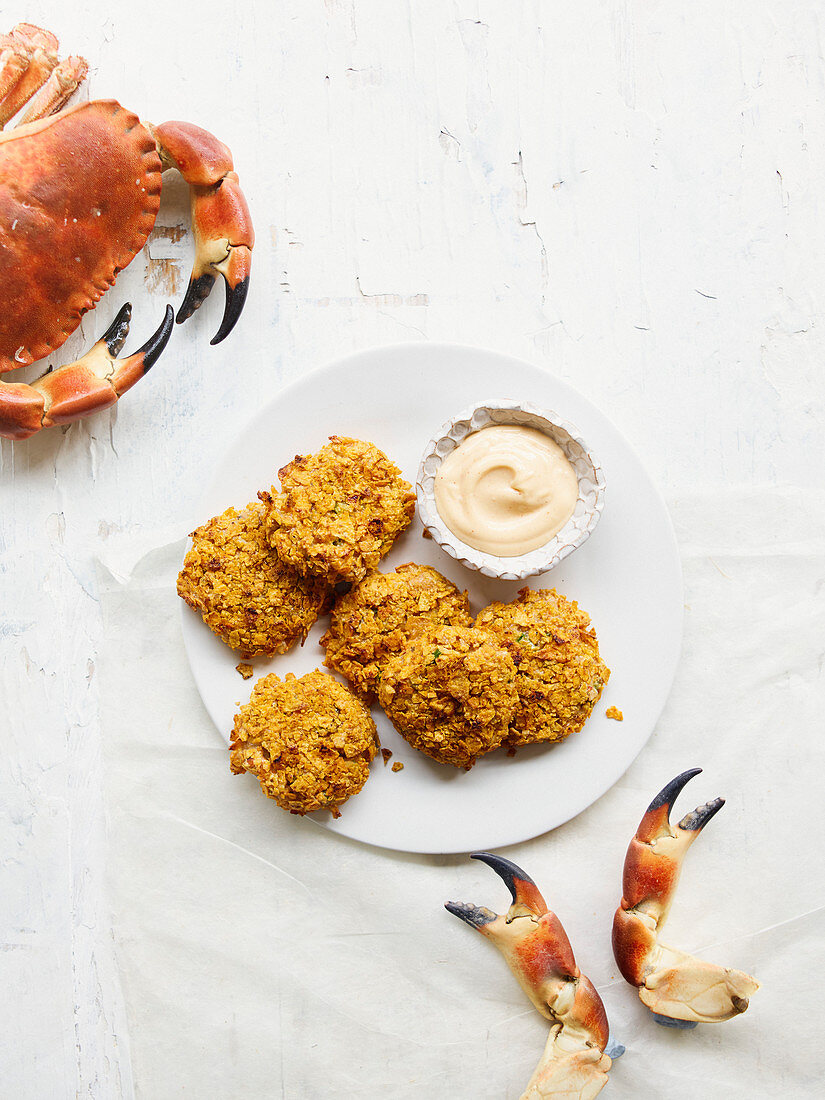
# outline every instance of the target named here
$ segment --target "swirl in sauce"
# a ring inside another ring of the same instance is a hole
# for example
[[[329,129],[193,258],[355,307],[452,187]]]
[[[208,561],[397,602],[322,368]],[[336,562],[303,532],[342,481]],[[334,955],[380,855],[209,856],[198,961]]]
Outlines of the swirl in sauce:
[[[483,552],[504,557],[523,555],[547,543],[566,523],[573,514],[578,496],[577,476],[561,448],[548,436],[536,429],[513,425],[486,427],[469,436],[442,463],[436,476],[434,488],[436,507],[446,526],[465,543]]]

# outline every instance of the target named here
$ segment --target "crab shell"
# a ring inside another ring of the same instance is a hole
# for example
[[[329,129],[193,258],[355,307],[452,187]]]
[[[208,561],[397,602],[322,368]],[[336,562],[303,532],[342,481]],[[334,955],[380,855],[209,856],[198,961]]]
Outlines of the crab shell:
[[[160,203],[162,164],[153,135],[138,117],[113,100],[98,100],[64,110],[58,114],[0,134],[0,285],[4,289],[0,323],[0,374],[30,364],[60,347],[145,243],[154,224]],[[37,141],[25,140],[37,134]]]

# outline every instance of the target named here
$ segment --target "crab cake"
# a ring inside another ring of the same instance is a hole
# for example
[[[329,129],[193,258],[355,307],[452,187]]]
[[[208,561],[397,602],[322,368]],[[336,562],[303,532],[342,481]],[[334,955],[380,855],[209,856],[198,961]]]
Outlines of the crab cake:
[[[516,671],[511,656],[487,634],[472,627],[438,626],[427,631],[386,663],[379,688],[380,703],[399,732],[411,745],[440,762],[466,769],[472,767],[478,756],[497,748],[507,734],[510,721],[518,702],[515,686]]]
[[[177,593],[192,607],[201,613],[205,623],[222,640],[246,657],[283,653],[298,640],[303,640],[328,601],[328,589],[321,579],[308,579],[280,561],[267,542],[264,529],[265,503],[253,502],[240,512],[232,507],[192,532],[193,545],[187,554],[177,582]]]
[[[372,443],[333,435],[328,443],[315,455],[299,456],[279,471],[282,492],[277,493],[274,488],[267,520],[267,537],[281,559],[306,575],[318,575],[326,578],[333,584],[341,581],[358,582],[388,552],[397,536],[409,526],[414,513],[415,499],[409,483],[403,480],[397,467]]]
[[[326,649],[325,665],[341,673],[368,702],[377,694],[383,667],[389,658],[403,649],[412,638],[435,625],[473,626],[467,595],[433,568],[408,562],[391,573],[372,572],[335,603],[331,616],[330,627],[319,643]]]
[[[298,679],[289,673],[283,681],[274,673],[263,677],[255,684],[250,701],[236,714],[230,748],[230,765],[233,773],[250,772],[257,776],[265,794],[291,813],[301,815],[323,808],[330,809],[338,817],[337,807],[362,789],[369,775],[369,766],[379,747],[376,726],[367,708],[343,684],[318,669]]]
[[[513,747],[537,742],[558,742],[582,728],[611,673],[600,657],[597,639],[588,615],[553,589],[534,591],[524,588],[512,603],[492,603],[477,616],[476,625],[493,635],[510,653],[517,668],[516,685],[520,701],[505,742]]]

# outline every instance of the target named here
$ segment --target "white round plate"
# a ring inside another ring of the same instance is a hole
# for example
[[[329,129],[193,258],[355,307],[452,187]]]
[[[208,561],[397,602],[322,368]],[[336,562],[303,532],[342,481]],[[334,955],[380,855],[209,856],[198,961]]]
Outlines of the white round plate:
[[[526,840],[562,824],[592,804],[621,777],[651,735],[672,683],[681,647],[683,603],[680,564],[673,530],[665,505],[633,451],[607,418],[578,393],[537,366],[493,352],[452,345],[416,344],[373,349],[327,365],[286,388],[258,413],[230,450],[202,501],[201,522],[233,505],[240,508],[278,480],[277,471],[297,454],[317,451],[332,433],[370,440],[386,452],[412,484],[425,443],[452,414],[481,399],[513,398],[551,409],[576,423],[600,460],[607,480],[604,515],[590,539],[548,574],[530,579],[530,588],[554,587],[589,613],[612,676],[583,731],[558,745],[523,748],[512,758],[501,750],[482,758],[468,773],[438,764],[408,746],[377,706],[373,710],[381,741],[405,767],[396,773],[377,756],[364,790],[344,805],[339,820],[322,811],[311,817],[329,830],[378,846],[419,853],[451,853],[499,847]],[[227,742],[239,702],[246,702],[258,677],[269,672],[303,674],[322,665],[323,651],[317,643],[329,620],[316,624],[303,647],[269,660],[255,660],[255,677],[244,682],[234,668],[241,658],[213,636],[197,614],[182,604],[184,638],[194,678],[208,712]],[[380,566],[386,571],[409,560],[434,566],[469,593],[474,614],[494,599],[511,600],[523,584],[487,578],[464,568],[424,537],[418,517]],[[624,713],[623,723],[604,717],[610,704]]]

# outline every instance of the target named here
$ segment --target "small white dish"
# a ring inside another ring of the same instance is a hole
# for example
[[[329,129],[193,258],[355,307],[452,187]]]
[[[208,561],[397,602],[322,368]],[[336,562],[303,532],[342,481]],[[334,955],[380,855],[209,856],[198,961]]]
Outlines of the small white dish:
[[[478,403],[463,410],[444,424],[437,435],[428,442],[419,466],[416,488],[419,514],[424,526],[438,546],[461,564],[486,576],[502,580],[522,580],[548,572],[587,540],[601,517],[604,506],[606,480],[602,468],[574,425],[554,412],[541,409],[529,403],[500,399]],[[484,552],[467,544],[451,531],[439,513],[435,498],[435,480],[442,463],[468,436],[492,426],[515,425],[537,429],[557,443],[574,469],[578,483],[578,496],[573,514],[561,530],[541,547],[519,556],[499,556]]]

